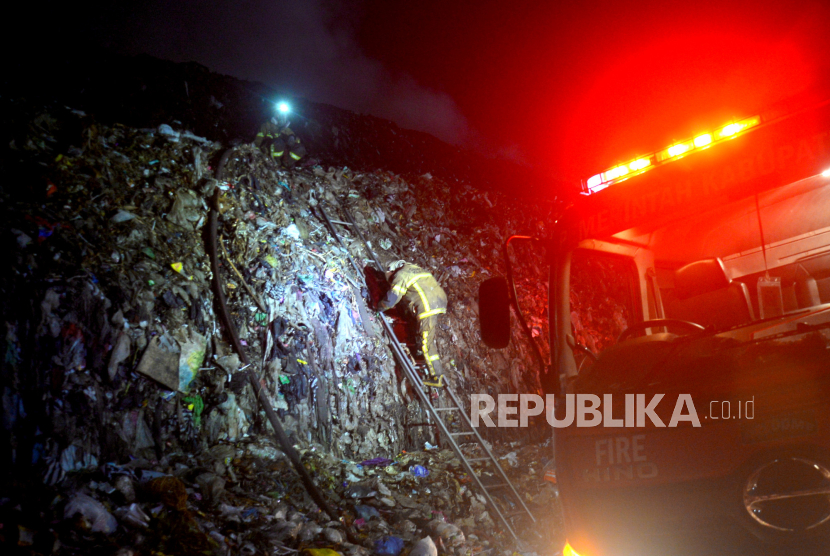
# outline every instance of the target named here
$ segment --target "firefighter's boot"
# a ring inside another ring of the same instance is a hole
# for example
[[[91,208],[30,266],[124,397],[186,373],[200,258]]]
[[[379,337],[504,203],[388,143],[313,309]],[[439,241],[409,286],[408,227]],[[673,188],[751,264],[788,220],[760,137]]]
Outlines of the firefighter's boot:
[[[437,388],[441,388],[444,386],[443,381],[444,375],[439,375],[431,374],[428,379],[423,382],[423,385],[430,387]]]

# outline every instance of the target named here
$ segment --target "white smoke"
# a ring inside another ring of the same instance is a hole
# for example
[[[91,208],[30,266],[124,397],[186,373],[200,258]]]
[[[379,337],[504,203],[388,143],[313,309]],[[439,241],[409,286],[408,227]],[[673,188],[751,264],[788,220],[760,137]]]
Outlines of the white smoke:
[[[392,120],[402,127],[427,132],[445,141],[456,144],[468,143],[471,137],[470,126],[452,98],[445,93],[426,87],[407,74],[394,72],[362,53],[354,33],[354,25],[361,15],[359,5],[353,2],[314,0],[281,1],[267,0],[220,0],[212,2],[186,3],[152,1],[135,7],[120,36],[111,38],[133,53],[145,52],[158,57],[178,61],[196,61],[217,72],[264,83],[304,98]]]

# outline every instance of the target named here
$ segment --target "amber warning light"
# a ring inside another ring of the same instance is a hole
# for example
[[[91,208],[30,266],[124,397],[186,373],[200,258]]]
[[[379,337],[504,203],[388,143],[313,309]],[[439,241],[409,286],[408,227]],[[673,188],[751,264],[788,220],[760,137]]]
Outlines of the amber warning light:
[[[580,554],[576,552],[570,544],[566,542],[566,544],[562,551],[562,556],[580,556]]]
[[[760,124],[761,116],[755,116],[736,122],[732,122],[721,127],[712,132],[703,133],[684,141],[677,142],[663,149],[646,156],[641,156],[623,164],[619,164],[589,178],[582,183],[582,193],[586,195],[598,192],[613,184],[618,183],[647,171],[655,167],[684,157],[695,152],[710,148],[724,141],[731,140],[746,131]]]

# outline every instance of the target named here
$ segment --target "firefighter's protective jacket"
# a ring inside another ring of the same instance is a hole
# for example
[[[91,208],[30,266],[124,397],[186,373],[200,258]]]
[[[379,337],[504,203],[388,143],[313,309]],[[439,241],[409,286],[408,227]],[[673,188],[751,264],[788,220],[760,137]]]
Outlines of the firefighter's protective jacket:
[[[291,165],[305,156],[306,152],[305,148],[289,128],[286,127],[282,128],[272,120],[268,120],[262,124],[254,142],[255,146],[263,150],[272,157],[275,161],[279,161],[287,151],[287,155],[283,161],[287,162]]]
[[[420,346],[431,376],[443,377],[443,367],[436,343],[437,320],[439,315],[446,312],[447,298],[445,293],[431,273],[415,265],[407,263],[394,274],[391,281],[391,289],[386,298],[379,303],[379,310],[384,311],[394,306],[403,298],[407,300],[410,310],[418,317]],[[439,378],[437,383],[432,386],[441,386],[443,378]]]
[[[258,148],[265,142],[270,139],[275,139],[280,136],[280,127],[272,121],[268,120],[262,124],[255,140],[255,144]]]
[[[446,294],[431,273],[413,264],[407,263],[394,274],[391,280],[391,288],[387,296],[379,305],[379,310],[384,311],[396,305],[404,297],[420,321],[431,316],[446,313],[447,301]]]
[[[266,154],[270,154],[277,162],[283,154],[285,150],[285,145],[284,141],[280,139],[280,129],[278,125],[269,120],[262,124],[254,142],[256,147],[266,149]]]

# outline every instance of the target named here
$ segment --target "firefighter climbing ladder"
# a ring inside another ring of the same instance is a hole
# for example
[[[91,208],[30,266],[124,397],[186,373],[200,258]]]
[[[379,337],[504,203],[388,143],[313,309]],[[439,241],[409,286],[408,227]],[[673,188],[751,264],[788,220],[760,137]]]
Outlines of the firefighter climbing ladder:
[[[459,459],[468,475],[472,478],[486,500],[488,505],[495,513],[505,528],[514,538],[518,537],[509,522],[510,518],[520,515],[527,515],[534,523],[536,520],[507,476],[493,453],[473,426],[455,394],[447,382],[442,389],[448,395],[451,406],[437,408],[433,405],[412,362],[396,337],[389,323],[381,315],[379,319],[390,342],[394,356],[419,397],[453,451]],[[340,207],[348,222],[337,222],[337,224],[350,227],[359,237],[377,268],[381,273],[385,270],[377,258],[347,210]],[[493,484],[484,484],[472,467],[473,462],[480,462],[493,467],[500,482]],[[463,454],[457,441],[466,437],[470,438],[479,444],[487,457],[468,458]],[[346,249],[321,204],[317,207],[329,231],[344,250],[357,275],[363,275],[363,270],[359,268]],[[504,513],[493,500],[493,496],[500,491],[512,496],[520,509],[510,513]],[[451,432],[441,415],[445,412],[453,412],[460,415],[462,424],[467,430],[460,432]]]

